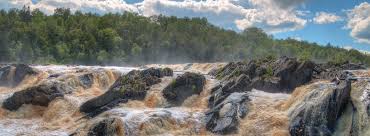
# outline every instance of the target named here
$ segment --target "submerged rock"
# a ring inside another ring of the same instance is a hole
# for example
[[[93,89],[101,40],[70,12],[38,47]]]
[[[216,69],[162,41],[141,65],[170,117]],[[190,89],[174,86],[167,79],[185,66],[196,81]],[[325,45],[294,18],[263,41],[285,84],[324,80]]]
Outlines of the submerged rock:
[[[89,130],[87,135],[90,136],[120,136],[124,135],[124,131],[123,124],[122,120],[118,118],[107,118],[95,124],[93,124]]]
[[[182,75],[178,77],[169,85],[163,90],[163,96],[172,104],[177,106],[182,104],[186,98],[187,98],[195,94],[200,94],[205,84],[206,80],[204,76],[200,74],[186,72]]]
[[[86,73],[88,74],[84,74],[78,77],[81,83],[85,89],[87,88],[91,88],[92,85],[94,81],[94,77],[93,73]]]
[[[27,65],[23,64],[18,64],[14,65],[8,66],[1,68],[0,69],[0,86],[14,87],[20,84],[26,76],[35,75],[38,73],[37,71]]]
[[[302,102],[297,105],[290,113],[291,119],[289,129],[290,134],[293,136],[305,136],[328,135],[332,135],[337,121],[343,112],[346,105],[350,102],[351,82],[349,81],[340,81],[339,85],[331,85],[333,86],[328,88],[322,89],[318,89],[314,90],[307,95]]]
[[[122,76],[109,88],[107,92],[102,95],[92,99],[88,101],[81,105],[80,111],[86,113],[88,117],[93,117],[117,105],[118,103],[125,102],[128,100],[141,100],[145,98],[146,92],[152,84],[153,85],[158,83],[162,80],[160,78],[164,76],[168,76],[172,75],[172,72],[168,70],[164,72],[163,69],[159,69],[149,68],[149,69],[141,71],[134,70],[130,72],[126,75]]]
[[[247,94],[245,93],[236,93],[238,92],[230,94],[223,102],[222,102],[216,106],[205,113],[206,117],[205,116],[206,129],[214,133],[223,134],[229,134],[236,133],[238,129],[239,123],[240,118],[244,118],[247,114],[248,110],[246,102],[247,101],[249,100]]]

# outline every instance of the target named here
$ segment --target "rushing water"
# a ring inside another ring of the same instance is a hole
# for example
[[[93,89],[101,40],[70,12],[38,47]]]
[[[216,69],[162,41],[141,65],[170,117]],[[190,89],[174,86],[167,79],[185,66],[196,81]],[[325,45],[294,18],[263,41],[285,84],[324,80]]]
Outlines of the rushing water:
[[[114,67],[110,66],[106,67],[96,66],[66,66],[52,65],[48,66],[32,66],[39,71],[39,74],[33,77],[27,77],[20,85],[13,88],[0,87],[0,101],[1,103],[15,92],[46,82],[57,80],[70,86],[74,91],[70,94],[66,94],[64,98],[59,98],[52,101],[48,107],[44,107],[25,104],[21,108],[14,112],[0,108],[0,136],[23,135],[42,135],[46,136],[53,135],[57,136],[69,135],[77,130],[82,133],[93,123],[97,121],[101,118],[110,117],[118,117],[123,121],[125,128],[125,134],[130,135],[169,134],[198,134],[205,133],[204,127],[201,122],[207,107],[207,99],[209,91],[217,81],[208,77],[205,89],[199,96],[192,96],[182,107],[166,108],[167,102],[163,97],[161,91],[177,76],[185,72],[185,70],[178,70],[173,77],[166,77],[162,78],[162,82],[151,87],[144,101],[130,101],[104,113],[94,119],[80,119],[84,116],[79,112],[79,108],[82,103],[90,99],[98,96],[104,93],[109,87],[119,76],[127,73],[132,70],[140,70],[143,68],[133,67]],[[74,82],[78,77],[88,73],[93,73],[94,81],[90,88],[86,88]],[[201,68],[196,72],[201,72],[206,75],[210,69],[215,67],[210,64],[200,66],[198,65],[192,65]],[[55,79],[50,77],[56,76]],[[161,124],[157,123],[160,120]]]
[[[214,135],[206,130],[204,123],[205,111],[208,110],[208,100],[212,88],[217,85],[219,81],[206,74],[209,72],[226,64],[186,64],[164,65],[152,64],[141,68],[137,67],[67,66],[49,65],[51,66],[32,66],[39,71],[38,75],[27,77],[17,86],[12,88],[8,87],[0,87],[0,103],[11,96],[15,92],[20,91],[29,87],[53,81],[57,81],[70,87],[73,91],[62,98],[55,99],[46,107],[37,106],[26,104],[16,111],[10,111],[0,108],[0,136],[12,136],[16,135],[33,136],[65,136],[77,132],[78,135],[86,135],[91,125],[106,118],[115,118],[119,119],[121,124],[122,134],[131,136],[142,135]],[[292,94],[276,93],[268,93],[261,90],[253,90],[248,93],[250,101],[248,105],[249,112],[245,118],[241,119],[239,131],[236,135],[252,135],[259,136],[263,135],[270,136],[270,135],[279,136],[289,135],[289,113],[302,103],[311,92],[323,90],[324,91],[335,86],[327,81],[318,81],[313,83],[296,88]],[[96,117],[91,119],[85,119],[83,114],[78,111],[81,104],[92,98],[96,97],[106,92],[111,85],[122,75],[127,73],[132,70],[141,70],[146,67],[156,67],[160,68],[169,67],[175,71],[175,75],[171,77],[163,77],[161,82],[152,86],[148,91],[145,99],[141,101],[135,100],[131,100],[103,113]],[[162,90],[173,81],[176,77],[185,72],[196,72],[206,75],[206,84],[203,91],[198,95],[194,95],[188,98],[184,102],[181,106],[168,108],[168,103],[162,94]],[[370,97],[370,84],[365,81],[354,84],[355,89],[351,94],[353,105],[348,106],[339,121],[341,125],[336,126],[337,130],[334,134],[341,135],[349,132],[348,122],[354,120],[353,115],[358,114],[358,118],[362,119],[360,131],[364,134],[369,134],[369,118],[366,114],[366,109],[360,106],[370,103],[368,97]],[[92,73],[93,79],[92,87],[86,87],[76,82],[79,76],[83,75]],[[365,78],[370,76],[369,72],[365,71],[355,71],[355,76]],[[356,114],[351,110],[352,106],[356,106],[358,110]]]

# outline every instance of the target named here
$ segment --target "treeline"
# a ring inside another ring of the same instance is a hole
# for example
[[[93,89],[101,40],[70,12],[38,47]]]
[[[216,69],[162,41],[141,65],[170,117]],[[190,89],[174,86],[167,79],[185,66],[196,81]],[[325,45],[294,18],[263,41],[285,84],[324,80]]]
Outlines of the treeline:
[[[183,18],[159,16],[149,17],[144,17],[134,13],[110,14],[99,15],[91,13],[83,13],[78,11],[73,13],[68,9],[56,9],[53,15],[47,15],[37,9],[32,11],[25,6],[23,9],[12,9],[7,11],[3,10],[0,11],[0,62],[32,63],[43,64],[47,63],[68,64],[83,64],[87,65],[104,64],[133,64],[154,63],[201,62],[232,61],[257,58],[269,56],[288,56],[297,57],[301,59],[310,59],[318,61],[328,61],[341,62],[345,61],[358,62],[370,64],[370,57],[361,53],[356,50],[347,50],[331,46],[332,45],[323,46],[305,41],[298,41],[293,39],[277,40],[260,29],[256,28],[249,28],[239,33],[234,31],[222,29],[211,24],[204,18]]]

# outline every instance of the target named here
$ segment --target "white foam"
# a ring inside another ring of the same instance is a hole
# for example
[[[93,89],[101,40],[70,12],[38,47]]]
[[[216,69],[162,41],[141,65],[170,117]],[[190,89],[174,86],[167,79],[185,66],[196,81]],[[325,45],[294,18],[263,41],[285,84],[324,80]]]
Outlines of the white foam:
[[[135,67],[127,67],[109,66],[75,66],[57,65],[51,65],[43,66],[39,65],[37,66],[32,66],[32,67],[42,71],[44,71],[48,72],[52,74],[57,73],[65,73],[74,71],[79,70],[87,69],[92,70],[97,70],[101,69],[114,70],[124,74],[125,73],[127,73],[133,70],[139,70],[139,68]]]

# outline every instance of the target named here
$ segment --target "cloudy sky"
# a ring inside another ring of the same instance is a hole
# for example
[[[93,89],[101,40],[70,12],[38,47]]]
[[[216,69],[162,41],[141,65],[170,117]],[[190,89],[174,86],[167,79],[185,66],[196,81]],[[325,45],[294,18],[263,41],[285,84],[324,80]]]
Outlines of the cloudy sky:
[[[284,38],[291,37],[300,40],[305,40],[322,44],[331,43],[347,49],[352,48],[365,51],[370,51],[370,0],[0,0],[0,9],[20,8],[24,5],[28,5],[32,8],[38,8],[48,14],[52,14],[54,9],[58,7],[70,8],[72,11],[79,10],[85,12],[94,12],[100,14],[111,12],[121,12],[126,11],[135,12],[145,16],[149,16],[161,14],[182,17],[186,16],[191,17],[206,17],[211,23],[224,28],[240,31],[248,27],[254,26],[262,28],[276,38]]]

